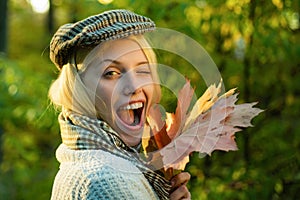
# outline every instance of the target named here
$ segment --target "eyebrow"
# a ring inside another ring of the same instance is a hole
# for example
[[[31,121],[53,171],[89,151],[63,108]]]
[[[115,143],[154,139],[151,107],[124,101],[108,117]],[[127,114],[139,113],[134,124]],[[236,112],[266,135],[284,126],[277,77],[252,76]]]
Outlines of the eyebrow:
[[[116,60],[110,59],[106,59],[104,60],[100,63],[109,62],[110,62],[118,65],[123,63]],[[142,61],[138,63],[135,65],[137,66],[145,64],[149,64],[149,62],[147,61]]]

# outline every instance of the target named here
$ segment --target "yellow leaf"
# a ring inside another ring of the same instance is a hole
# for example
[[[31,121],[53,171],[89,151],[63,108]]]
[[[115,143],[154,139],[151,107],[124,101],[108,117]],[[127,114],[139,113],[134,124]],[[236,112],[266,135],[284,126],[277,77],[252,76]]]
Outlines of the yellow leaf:
[[[187,119],[183,130],[184,130],[192,124],[199,115],[210,109],[213,105],[218,99],[218,95],[221,91],[222,79],[216,88],[216,86],[217,85],[213,84],[210,86],[208,88],[204,93],[197,101],[193,107],[188,118]]]

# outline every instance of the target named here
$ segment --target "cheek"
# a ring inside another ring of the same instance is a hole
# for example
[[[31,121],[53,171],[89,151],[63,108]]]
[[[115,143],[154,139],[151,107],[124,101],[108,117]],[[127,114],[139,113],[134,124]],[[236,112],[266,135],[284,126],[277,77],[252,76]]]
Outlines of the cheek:
[[[95,105],[96,107],[97,97],[99,94],[98,89],[99,91],[99,83],[100,79],[96,72],[95,73],[94,68],[88,68],[88,70],[81,74],[81,78],[86,88],[86,90],[89,95],[91,99]]]
[[[154,103],[159,103],[157,102],[159,98],[159,97],[156,93],[156,91],[154,85],[150,84],[152,85],[149,85],[145,87],[144,86],[144,91],[146,95],[148,100],[147,111],[148,112],[149,107]]]
[[[96,92],[95,102],[97,111],[100,113],[110,113],[114,101],[113,88],[114,88],[112,84],[108,84],[104,82],[100,81],[100,82],[97,87]]]
[[[154,95],[154,90],[155,92],[154,85],[152,84],[146,87],[146,92],[149,97],[149,99],[153,99]]]

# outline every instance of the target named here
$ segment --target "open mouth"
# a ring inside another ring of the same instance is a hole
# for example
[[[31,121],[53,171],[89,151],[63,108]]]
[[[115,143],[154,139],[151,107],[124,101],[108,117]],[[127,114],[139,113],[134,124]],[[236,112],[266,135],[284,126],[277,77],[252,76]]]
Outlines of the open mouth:
[[[137,102],[135,103],[129,104],[118,109],[117,113],[120,119],[126,124],[130,126],[136,126],[140,124],[141,123],[142,115],[144,108],[144,104],[141,102]]]

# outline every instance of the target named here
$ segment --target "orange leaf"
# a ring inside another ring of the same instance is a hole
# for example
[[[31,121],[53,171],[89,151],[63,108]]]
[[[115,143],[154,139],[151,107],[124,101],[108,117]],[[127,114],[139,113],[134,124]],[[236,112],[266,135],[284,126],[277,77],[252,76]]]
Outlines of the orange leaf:
[[[162,120],[162,116],[158,105],[153,105],[149,110],[149,112],[147,120],[152,130],[152,131],[154,138],[155,141],[158,148],[159,149],[170,143],[171,140],[167,133],[166,128],[166,123]]]
[[[178,136],[181,132],[187,118],[187,112],[194,94],[194,90],[195,89],[191,88],[190,81],[187,80],[187,81],[181,90],[179,91],[178,96],[177,108],[176,109],[175,114],[167,114],[167,122],[172,122],[171,124],[167,124],[167,132],[170,138],[172,139]]]

